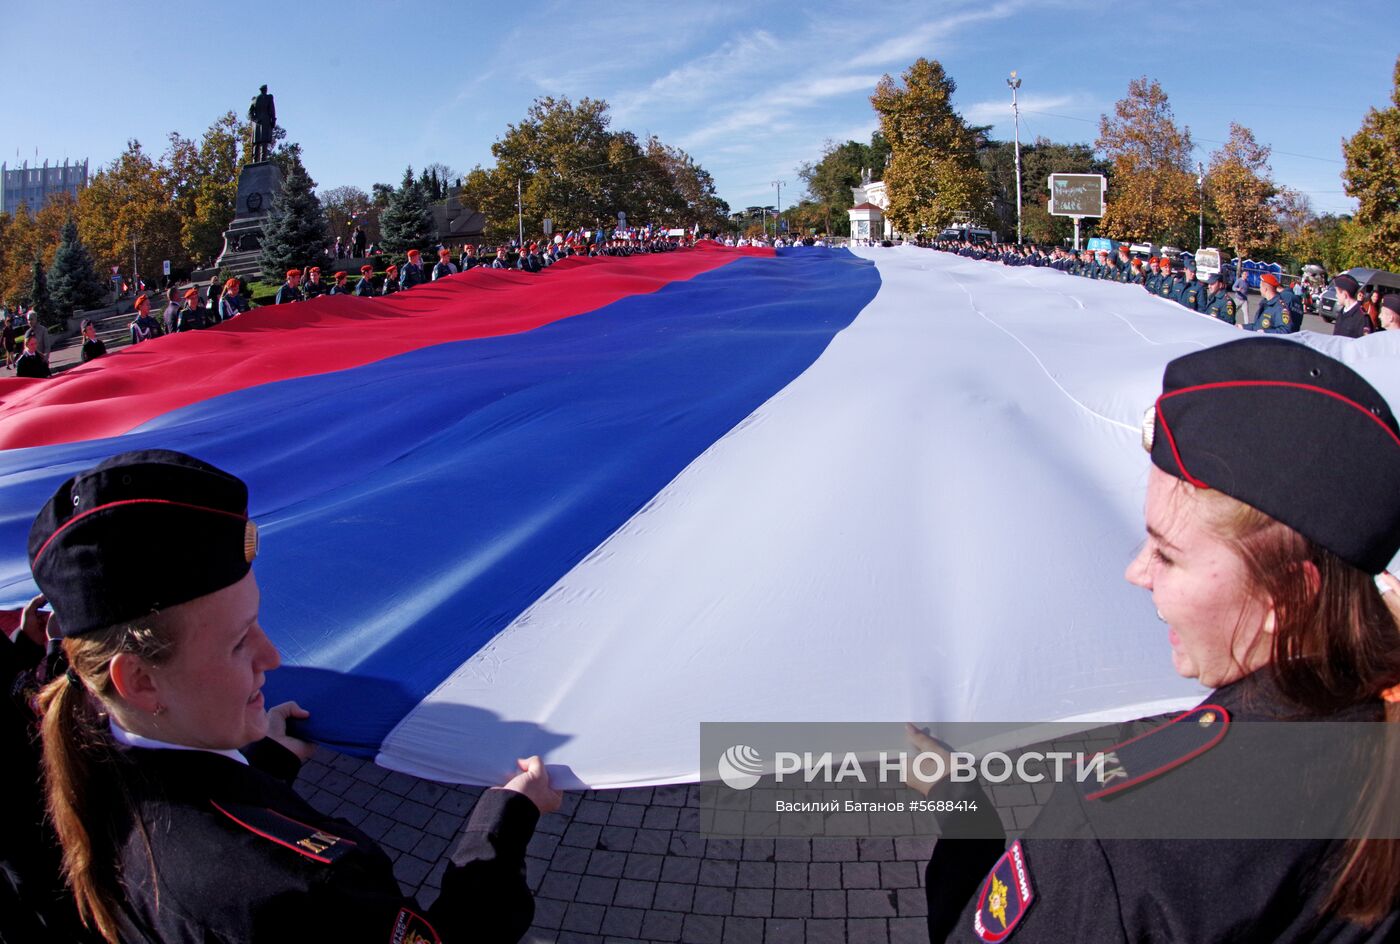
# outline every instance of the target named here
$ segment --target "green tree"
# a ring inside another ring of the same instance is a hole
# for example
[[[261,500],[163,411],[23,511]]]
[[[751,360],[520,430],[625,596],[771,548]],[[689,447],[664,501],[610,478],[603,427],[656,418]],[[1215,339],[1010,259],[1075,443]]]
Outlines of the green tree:
[[[96,272],[91,255],[79,239],[77,223],[71,217],[64,225],[61,238],[48,279],[48,289],[55,308],[61,317],[70,317],[75,311],[99,307],[105,300],[107,289],[105,282]]]
[[[1343,177],[1346,193],[1359,202],[1354,221],[1358,231],[1354,241],[1365,263],[1373,267],[1400,270],[1400,161],[1396,160],[1400,152],[1400,56],[1394,66],[1390,108],[1370,109],[1357,133],[1342,144],[1346,164]]]
[[[870,145],[851,140],[839,144],[827,140],[821,159],[814,163],[802,164],[797,173],[807,186],[807,198],[821,211],[822,221],[818,226],[825,232],[847,235],[849,231],[849,218],[846,213],[853,204],[853,189],[861,184],[863,173],[869,172],[872,181],[881,179],[890,153],[889,145],[879,130],[873,133]]]
[[[237,117],[231,110],[211,124],[198,144],[171,132],[164,161],[172,202],[181,219],[181,240],[187,256],[197,264],[209,264],[222,250],[224,233],[234,216],[238,177],[240,171],[239,148],[243,128]]]
[[[1206,179],[1206,192],[1221,219],[1221,236],[1239,259],[1252,258],[1258,251],[1277,245],[1281,234],[1277,210],[1272,202],[1278,191],[1271,178],[1269,163],[1270,148],[1257,142],[1251,130],[1232,121],[1229,140],[1212,155]]]
[[[325,191],[320,197],[327,218],[328,230],[333,240],[337,236],[347,239],[357,223],[365,227],[367,232],[377,232],[377,221],[378,211],[374,208],[370,196],[360,188],[352,186],[341,186]],[[374,227],[370,227],[371,217],[375,219]]]
[[[1142,77],[1130,81],[1127,95],[1116,103],[1114,117],[1101,116],[1096,148],[1113,166],[1101,228],[1118,238],[1166,240],[1183,243],[1193,229],[1197,192],[1195,177],[1190,171],[1193,146],[1189,129],[1177,127],[1169,101],[1159,82]]]
[[[1109,174],[1109,164],[1095,157],[1092,147],[1086,144],[1061,144],[1040,136],[1032,142],[1021,146],[1022,184],[1022,234],[1027,242],[1063,244],[1074,232],[1071,218],[1050,216],[1048,211],[1050,174],[1057,173]],[[1015,148],[1012,142],[988,141],[978,154],[994,195],[998,231],[1009,238],[1016,230],[1016,213]]]
[[[391,197],[387,206],[380,215],[381,242],[385,250],[391,253],[404,253],[410,249],[424,249],[432,238],[433,224],[422,189],[410,166],[405,173],[402,185]]]
[[[177,266],[189,261],[182,244],[180,216],[172,201],[165,170],[145,153],[139,141],[132,140],[123,154],[98,172],[78,196],[76,216],[81,240],[91,251],[99,267],[119,266],[122,271],[130,273],[134,255],[138,273],[160,273],[162,260],[170,259]]]
[[[960,218],[979,223],[987,221],[991,212],[989,185],[977,158],[978,138],[951,105],[956,84],[937,61],[920,58],[903,73],[901,86],[888,75],[881,77],[871,101],[880,119],[881,131],[892,152],[883,177],[889,201],[888,215],[897,230],[905,233],[936,232]]]
[[[25,303],[36,312],[41,323],[46,327],[55,329],[61,327],[63,320],[53,302],[48,289],[45,271],[42,261],[36,258],[32,263],[29,283],[25,296]]]
[[[280,282],[287,268],[318,265],[325,261],[326,223],[320,201],[312,191],[310,179],[293,167],[291,174],[284,179],[280,192],[274,200],[262,238],[259,262],[264,279]]]

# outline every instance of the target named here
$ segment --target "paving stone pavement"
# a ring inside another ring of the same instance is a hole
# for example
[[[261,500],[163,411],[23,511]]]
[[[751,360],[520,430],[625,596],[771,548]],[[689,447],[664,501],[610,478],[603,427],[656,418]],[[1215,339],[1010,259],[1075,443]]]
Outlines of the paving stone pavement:
[[[536,897],[535,923],[524,940],[530,944],[628,942],[699,944],[828,944],[878,942],[921,944],[927,940],[924,868],[935,842],[931,836],[790,837],[745,839],[707,837],[700,832],[699,786],[680,786],[566,793],[561,811],[542,817],[528,849],[527,875]],[[447,852],[484,788],[445,785],[392,772],[355,757],[320,749],[300,774],[295,788],[318,810],[348,820],[381,843],[392,858],[401,887],[427,908],[439,893]],[[993,798],[1012,835],[1027,825],[1045,796],[998,796],[994,787]]]

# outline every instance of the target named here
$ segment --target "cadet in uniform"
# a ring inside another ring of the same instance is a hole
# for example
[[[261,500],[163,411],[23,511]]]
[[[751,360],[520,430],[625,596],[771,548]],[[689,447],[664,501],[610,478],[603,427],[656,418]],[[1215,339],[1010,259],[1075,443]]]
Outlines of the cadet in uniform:
[[[334,273],[334,283],[326,294],[331,295],[347,295],[352,293],[348,285],[348,273],[344,271],[338,271]]]
[[[1298,330],[1289,307],[1290,295],[1279,291],[1277,275],[1266,273],[1260,277],[1260,289],[1261,301],[1257,315],[1252,323],[1241,326],[1248,330],[1269,333],[1292,333]]]
[[[319,266],[312,266],[307,271],[307,277],[302,287],[303,298],[308,300],[327,293],[327,286],[321,281],[321,270]]]
[[[1179,277],[1175,275],[1173,271],[1174,265],[1171,259],[1164,256],[1159,259],[1160,277],[1156,294],[1160,297],[1174,301],[1178,295],[1181,283]]]
[[[176,315],[174,331],[178,333],[193,330],[202,329],[207,327],[203,308],[199,306],[199,292],[197,288],[191,286],[183,294],[184,305]]]
[[[1230,325],[1236,324],[1236,317],[1237,307],[1231,292],[1226,289],[1226,275],[1222,272],[1217,272],[1209,278],[1207,283],[1208,291],[1205,301],[1204,312]]]
[[[432,271],[431,276],[432,282],[458,272],[457,268],[451,261],[451,252],[448,248],[443,248],[438,251],[439,261],[435,265]]]
[[[1023,838],[1004,849],[998,815],[977,783],[937,782],[927,794],[934,801],[980,800],[973,814],[947,813],[926,876],[931,941],[1277,941],[1384,942],[1400,938],[1400,878],[1390,842],[1365,838],[1394,836],[1399,771],[1391,749],[1359,750],[1348,765],[1368,789],[1344,792],[1340,810],[1307,806],[1308,797],[1341,770],[1330,762],[1364,746],[1359,736],[1390,737],[1400,719],[1400,582],[1383,570],[1400,548],[1400,489],[1337,489],[1360,468],[1376,483],[1400,481],[1400,426],[1385,399],[1352,369],[1299,343],[1249,338],[1186,355],[1167,365],[1161,394],[1144,419],[1143,442],[1151,457],[1145,505],[1146,540],[1124,577],[1153,596],[1177,673],[1213,689],[1200,706],[1169,721],[1126,726],[1098,778],[1060,783]],[[1273,737],[1244,721],[1346,721],[1347,732],[1308,738],[1317,726],[1272,724]],[[1310,821],[1291,832],[1270,811],[1286,805]],[[1211,825],[1191,838],[1145,838],[1177,835],[1162,822]],[[911,728],[911,740],[922,751],[946,752],[948,747]],[[1255,831],[1231,832],[1248,818]],[[1221,838],[1255,833],[1269,840]]]
[[[386,267],[384,282],[382,288],[382,296],[388,296],[398,292],[400,288],[398,278],[398,269],[396,265],[391,264]]]
[[[390,858],[368,835],[311,807],[292,789],[292,781],[313,748],[287,732],[287,720],[309,716],[292,701],[267,710],[260,689],[281,658],[258,623],[259,591],[250,567],[258,548],[257,526],[248,518],[246,486],[238,478],[182,453],[156,450],[120,454],[64,482],[36,517],[29,539],[30,566],[59,623],[67,668],[40,691],[47,801],[79,912],[108,941],[210,942],[323,941],[393,944],[471,941],[514,942],[532,923],[533,901],[525,879],[524,854],[538,817],[561,803],[538,757],[520,761],[520,774],[480,798],[452,854],[436,904],[426,910],[401,893]]]
[[[354,294],[359,297],[370,297],[374,295],[373,283],[372,279],[373,269],[372,265],[367,264],[360,267],[361,276],[356,285]]]
[[[1160,286],[1159,262],[1156,256],[1148,258],[1148,266],[1149,272],[1144,280],[1144,288],[1149,294],[1156,295]]]
[[[410,248],[407,253],[407,261],[402,270],[399,280],[399,289],[408,290],[424,282],[425,278],[419,250]]]
[[[1195,265],[1193,261],[1188,261],[1185,266],[1185,273],[1183,289],[1178,300],[1180,304],[1192,311],[1200,312],[1204,310],[1205,286],[1196,276]]]
[[[300,286],[302,272],[298,269],[294,268],[286,271],[286,279],[284,283],[278,290],[273,303],[279,305],[305,300]]]
[[[1332,282],[1335,291],[1337,315],[1334,326],[1334,336],[1361,337],[1371,332],[1371,321],[1358,299],[1360,290],[1359,283],[1350,275],[1342,274],[1335,277]]]

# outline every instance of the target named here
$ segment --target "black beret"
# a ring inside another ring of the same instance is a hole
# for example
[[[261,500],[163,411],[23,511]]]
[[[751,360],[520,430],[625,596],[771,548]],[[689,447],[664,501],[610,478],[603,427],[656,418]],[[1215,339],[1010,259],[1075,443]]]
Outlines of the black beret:
[[[56,614],[63,636],[74,636],[112,626],[221,590],[246,576],[257,550],[257,526],[247,516],[247,488],[240,479],[190,456],[165,449],[118,454],[64,482],[40,511],[30,531],[27,552],[35,580]]]
[[[1400,294],[1391,293],[1381,298],[1380,305],[1382,308],[1387,309],[1400,314]]]
[[[1371,574],[1382,572],[1400,548],[1400,490],[1392,486],[1400,477],[1400,429],[1386,400],[1353,369],[1300,343],[1278,338],[1246,338],[1180,357],[1166,365],[1162,394],[1144,419],[1143,441],[1157,467],[1198,487],[1213,488],[1254,507]],[[1356,474],[1385,485],[1373,489],[1338,487]]]
[[[1334,288],[1340,291],[1345,291],[1354,296],[1359,292],[1359,285],[1355,278],[1348,275],[1343,274],[1335,277],[1332,282]]]
[[[1228,283],[1227,277],[1223,271],[1218,271],[1211,274],[1207,280],[1207,285],[1218,283],[1223,285]]]

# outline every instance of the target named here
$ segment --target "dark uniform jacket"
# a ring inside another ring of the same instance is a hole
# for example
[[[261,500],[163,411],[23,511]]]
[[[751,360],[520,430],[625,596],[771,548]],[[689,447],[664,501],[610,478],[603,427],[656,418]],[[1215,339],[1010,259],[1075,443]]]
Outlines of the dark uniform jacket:
[[[400,287],[398,281],[394,278],[390,278],[387,273],[383,283],[381,295],[388,296],[400,291]]]
[[[289,282],[285,282],[278,290],[276,294],[274,304],[283,304],[302,301],[305,297],[300,285],[293,287]]]
[[[407,290],[424,282],[424,274],[422,265],[409,262],[404,265],[400,271],[399,286],[402,290]]]
[[[1266,301],[1262,297],[1258,313],[1253,323],[1245,326],[1248,330],[1270,333],[1294,333],[1298,328],[1289,309],[1290,295],[1282,291]]]
[[[1307,804],[1307,777],[1295,760],[1241,748],[1241,739],[1257,736],[1239,729],[1239,721],[1303,720],[1278,696],[1267,669],[1217,690],[1181,721],[1218,744],[1198,753],[1158,758],[1133,785],[1111,796],[1090,798],[1077,782],[1059,783],[1026,836],[1002,852],[1002,843],[983,839],[939,840],[926,874],[931,941],[1009,940],[1015,944],[1046,941],[1163,942],[1285,941],[1384,942],[1400,934],[1400,912],[1392,912],[1376,927],[1366,929],[1321,911],[1330,888],[1326,873],[1342,843],[1329,839],[1104,838],[1137,829],[1158,830],[1162,815],[1179,822],[1211,822],[1204,836],[1243,809],[1271,809],[1280,803]],[[1327,717],[1306,720],[1381,721],[1378,699]],[[1163,726],[1161,719],[1124,726],[1112,735],[1116,744]],[[976,784],[944,784],[930,798],[953,798],[953,790],[986,796]],[[1207,730],[1220,723],[1221,707],[1229,720],[1218,738]],[[1325,816],[1341,818],[1346,810],[1328,808]],[[1335,738],[1335,750],[1346,751],[1345,739]],[[1329,779],[1333,764],[1317,763]]]
[[[269,739],[244,750],[254,767],[205,751],[133,748],[120,751],[126,761],[121,772],[150,845],[149,854],[133,817],[123,823],[120,862],[127,894],[120,917],[124,940],[174,942],[334,941],[397,944],[404,942],[514,942],[529,928],[534,903],[525,881],[523,854],[539,815],[531,799],[510,790],[488,790],[477,804],[451,856],[436,904],[425,910],[401,894],[389,856],[369,837],[348,823],[317,812],[291,788],[299,764],[294,755]]]
[[[1178,300],[1183,306],[1193,311],[1199,312],[1204,310],[1204,301],[1206,294],[1206,285],[1192,276],[1186,283]]]
[[[50,377],[50,370],[42,355],[35,353],[23,353],[15,360],[15,376],[22,378],[40,379]]]
[[[0,635],[0,754],[4,759],[4,776],[0,778],[0,941],[17,944],[44,941],[80,942],[99,939],[82,928],[72,897],[61,878],[59,845],[44,816],[38,724],[31,695],[48,679],[52,662],[45,659],[45,650],[20,633],[13,642]]]
[[[204,310],[199,308],[183,308],[177,313],[174,330],[178,333],[190,330],[202,329],[206,326]]]
[[[360,297],[369,297],[374,295],[373,283],[370,278],[366,276],[362,276],[356,283],[354,294]]]
[[[1236,321],[1237,304],[1229,291],[1222,290],[1208,296],[1205,308],[1206,313],[1228,324],[1234,325]]]
[[[324,282],[314,282],[309,279],[302,281],[300,288],[304,299],[309,299],[317,297],[321,295],[328,294],[329,288],[328,284]]]
[[[82,344],[80,355],[80,363],[84,363],[101,356],[105,355],[106,351],[105,344],[99,339],[85,339]]]
[[[1338,314],[1334,327],[1334,335],[1356,338],[1361,337],[1371,332],[1371,322],[1361,303],[1356,303],[1349,309]]]

